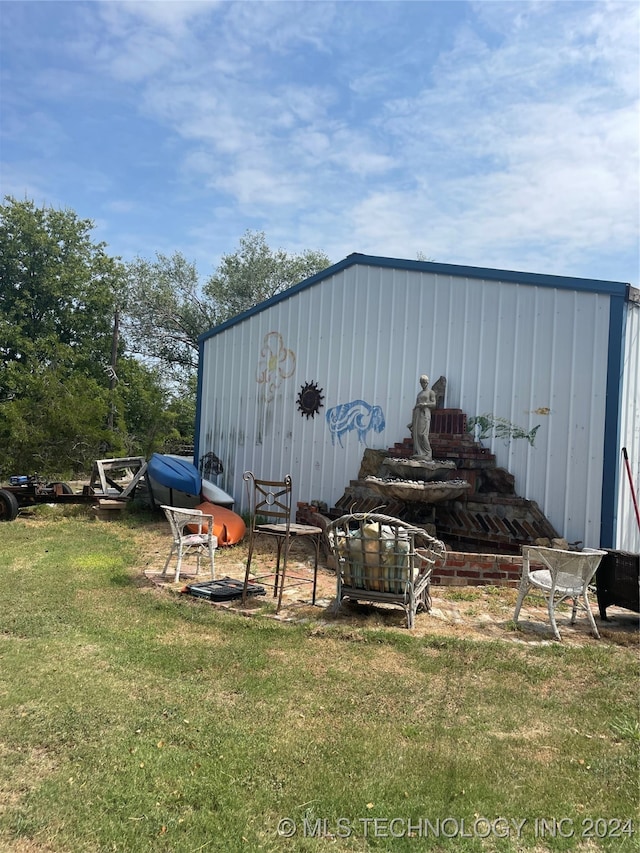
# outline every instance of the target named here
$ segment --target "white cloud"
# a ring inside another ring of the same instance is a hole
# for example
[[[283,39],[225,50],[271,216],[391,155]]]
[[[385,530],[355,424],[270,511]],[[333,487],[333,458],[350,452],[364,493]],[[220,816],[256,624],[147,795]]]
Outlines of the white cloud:
[[[330,43],[327,38],[336,16],[336,4],[329,2],[301,2],[296,2],[238,2],[229,4],[226,25],[227,34],[233,39],[247,43],[254,49],[262,49],[266,47],[271,51],[282,54],[307,46],[323,53],[330,53]]]
[[[199,2],[61,4],[66,33],[31,80],[14,77],[13,109],[2,130],[17,137],[39,128],[29,146],[59,153],[70,126],[67,106],[75,103],[88,112],[103,110],[150,138],[149,156],[131,163],[144,176],[154,157],[166,171],[141,189],[162,202],[164,181],[168,217],[175,216],[172,198],[191,205],[188,237],[217,252],[209,236],[260,227],[294,250],[306,244],[326,251],[335,259],[354,251],[415,257],[417,250],[440,260],[484,264],[565,268],[597,250],[632,254],[638,238],[638,40],[640,12],[635,3],[481,3],[470,4]],[[112,209],[125,216],[129,188],[96,179],[110,173],[109,147],[115,140],[97,140],[95,162],[76,165],[101,195],[113,191]]]
[[[217,186],[232,195],[240,205],[247,206],[260,205],[262,209],[268,208],[287,207],[301,203],[300,194],[294,180],[285,172],[277,173],[265,168],[258,168],[247,165],[239,167],[216,181]]]
[[[115,36],[124,40],[131,31],[134,21],[141,27],[145,26],[158,32],[164,32],[178,38],[187,34],[191,25],[198,25],[199,20],[207,16],[220,4],[219,0],[157,0],[115,0],[106,0],[97,4],[99,16],[105,27]]]
[[[400,249],[404,233],[407,245],[415,242],[423,221],[436,222],[426,253],[444,260],[462,255],[514,255],[534,242],[547,246],[553,262],[561,261],[560,252],[573,259],[585,247],[611,244],[612,239],[631,248],[638,239],[638,82],[631,91],[629,67],[637,67],[637,57],[628,50],[637,31],[637,10],[626,10],[626,25],[615,19],[620,41],[598,37],[606,21],[597,21],[598,15],[571,16],[568,35],[535,6],[527,12],[523,10],[502,30],[502,44],[492,49],[475,33],[463,30],[453,51],[440,59],[431,88],[425,89],[415,98],[404,97],[388,102],[383,126],[392,137],[395,156],[416,179],[404,194],[376,189],[352,210],[356,233],[364,243]],[[566,38],[574,45],[589,39],[591,59],[581,66],[579,53],[562,54]],[[391,224],[386,240],[378,223],[382,219]]]

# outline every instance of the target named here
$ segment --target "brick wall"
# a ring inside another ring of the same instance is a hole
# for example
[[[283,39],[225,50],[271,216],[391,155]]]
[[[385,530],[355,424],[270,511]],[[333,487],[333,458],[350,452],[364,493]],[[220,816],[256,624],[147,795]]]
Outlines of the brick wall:
[[[445,566],[433,570],[431,583],[435,586],[469,586],[484,585],[505,586],[518,588],[522,569],[522,558],[519,556],[448,551]],[[316,507],[305,503],[297,503],[296,520],[300,523],[312,524],[325,529],[329,519],[318,512]],[[331,560],[325,560],[327,568],[334,568]],[[325,547],[325,559],[328,553]]]
[[[437,586],[464,586],[487,585],[518,587],[522,569],[522,558],[518,556],[491,554],[471,553],[448,551],[445,567],[435,569],[432,575],[432,585]]]

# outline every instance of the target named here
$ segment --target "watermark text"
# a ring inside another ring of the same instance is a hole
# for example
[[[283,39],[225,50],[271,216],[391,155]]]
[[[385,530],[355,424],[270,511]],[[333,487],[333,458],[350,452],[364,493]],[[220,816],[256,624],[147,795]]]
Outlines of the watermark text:
[[[341,817],[331,819],[319,817],[281,818],[276,829],[280,837],[331,838],[348,838],[354,836],[380,838],[501,838],[520,839],[527,835],[537,838],[590,838],[595,839],[632,837],[635,831],[632,820],[624,818],[591,818],[551,817],[517,818],[475,816],[471,818],[460,818],[449,816],[443,818],[381,817],[370,816],[356,819]]]

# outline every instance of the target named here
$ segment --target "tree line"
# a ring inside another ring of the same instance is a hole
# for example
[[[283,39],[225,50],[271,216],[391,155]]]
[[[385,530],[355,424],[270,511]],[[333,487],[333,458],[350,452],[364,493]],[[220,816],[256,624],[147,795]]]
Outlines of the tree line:
[[[0,482],[12,475],[38,473],[47,477],[66,477],[88,471],[96,458],[149,454],[193,443],[198,349],[198,335],[331,265],[324,253],[310,250],[295,255],[268,247],[264,232],[245,232],[234,252],[224,255],[214,273],[202,284],[196,266],[179,252],[126,262],[109,254],[107,245],[92,238],[94,223],[71,210],[36,206],[33,201],[6,197],[0,208]]]

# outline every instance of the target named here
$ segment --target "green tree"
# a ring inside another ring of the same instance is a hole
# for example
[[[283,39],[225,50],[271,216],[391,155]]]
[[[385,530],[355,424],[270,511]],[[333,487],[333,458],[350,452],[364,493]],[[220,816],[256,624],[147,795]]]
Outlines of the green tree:
[[[123,445],[126,455],[143,455],[147,457],[153,452],[162,450],[172,427],[171,418],[167,411],[170,397],[158,371],[134,358],[127,356],[119,358],[117,366],[117,380],[114,388],[110,395],[110,404],[115,430]]]
[[[167,413],[171,420],[171,432],[168,438],[168,446],[171,447],[171,452],[182,452],[181,449],[193,444],[195,430],[197,385],[197,378],[195,374],[187,380],[185,385],[180,390],[173,393],[167,408]]]
[[[70,373],[64,369],[44,366],[29,375],[23,375],[23,387],[20,394],[0,404],[0,479],[5,480],[12,474],[30,474],[36,472],[49,477],[66,477],[77,472],[89,470],[94,459],[106,456],[106,448],[111,448],[117,456],[122,447],[113,445],[114,436],[106,429],[109,400],[108,389],[92,378],[80,372]]]
[[[151,360],[163,370],[165,377],[182,381],[196,370],[198,355],[197,337],[215,324],[216,316],[212,306],[201,294],[197,270],[194,264],[187,261],[181,253],[175,252],[171,257],[157,254],[154,262],[138,258],[128,265],[128,293],[125,326],[128,345],[131,352]]]
[[[192,443],[195,414],[195,393],[193,401],[182,402],[180,393],[173,396],[163,371],[125,353],[127,341],[116,334],[116,318],[126,312],[128,299],[135,300],[123,263],[107,255],[105,244],[92,241],[92,221],[79,219],[73,211],[36,207],[33,202],[6,198],[0,209],[0,466],[3,478],[17,472],[61,476],[88,471],[96,457],[148,454],[172,443]],[[190,287],[198,285],[195,270],[179,257],[159,260],[166,275],[152,275],[161,296],[174,302],[163,317],[166,325],[175,306],[173,282],[183,285],[185,339],[193,345],[200,330],[209,326],[210,319],[197,318]],[[159,353],[171,360],[180,356],[179,338],[166,336]],[[154,319],[141,315],[138,333],[143,336],[149,329],[141,323],[147,319],[154,330]],[[196,360],[191,354],[185,365],[191,369]],[[138,283],[143,291],[146,281],[143,275]]]
[[[24,376],[44,365],[54,369],[80,370],[98,380],[109,366],[114,307],[122,286],[124,269],[117,261],[107,256],[104,244],[91,242],[90,232],[93,227],[91,221],[79,219],[73,211],[36,207],[33,202],[7,198],[0,208],[0,355],[5,365],[0,378],[0,400],[24,395]]]
[[[298,255],[290,255],[282,249],[272,251],[267,244],[264,233],[247,231],[240,241],[239,247],[234,253],[223,256],[218,269],[201,288],[196,267],[177,251],[171,257],[158,254],[153,262],[139,258],[128,265],[128,293],[125,328],[129,350],[159,365],[163,376],[184,387],[196,371],[198,356],[198,335],[331,265],[329,259],[322,252],[308,251]]]
[[[240,240],[239,248],[233,253],[223,256],[217,270],[206,283],[204,291],[215,307],[216,322],[220,323],[246,310],[302,281],[329,266],[331,262],[323,252],[311,250],[291,255],[281,249],[273,251],[269,247],[264,233],[247,231]]]
[[[0,452],[1,474],[38,472],[48,476],[86,471],[97,457],[157,449],[173,429],[172,418],[166,411],[169,399],[157,373],[123,354],[124,342],[116,349],[118,382],[111,379],[115,311],[125,303],[125,265],[106,254],[105,245],[91,240],[92,221],[79,219],[73,211],[34,206],[33,202],[7,198],[0,208]]]

